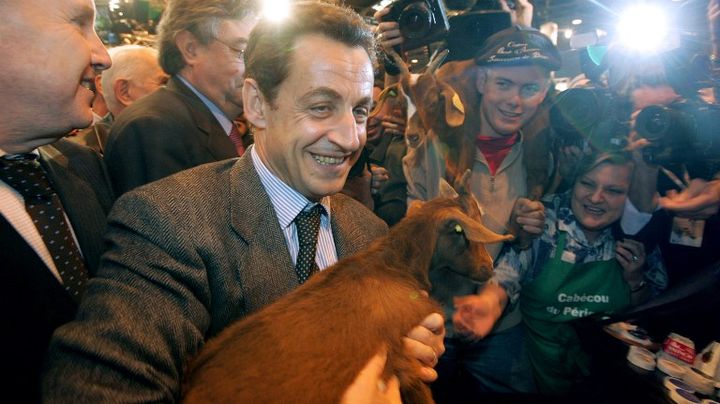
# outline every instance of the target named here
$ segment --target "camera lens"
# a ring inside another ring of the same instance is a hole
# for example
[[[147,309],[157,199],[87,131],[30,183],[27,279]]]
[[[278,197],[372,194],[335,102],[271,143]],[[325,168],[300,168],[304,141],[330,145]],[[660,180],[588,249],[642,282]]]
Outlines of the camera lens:
[[[643,109],[637,116],[635,126],[637,132],[643,137],[651,141],[656,141],[664,137],[672,126],[673,119],[668,109],[660,106],[650,106]]]
[[[421,3],[413,3],[407,6],[402,12],[398,20],[401,32],[408,39],[417,39],[426,36],[430,31],[432,27],[432,14],[427,5],[423,2]]]
[[[583,89],[569,89],[559,95],[557,101],[551,110],[551,118],[554,127],[562,128],[568,131],[579,131],[584,133],[596,123],[598,119],[598,112],[600,108],[597,98],[591,90]]]

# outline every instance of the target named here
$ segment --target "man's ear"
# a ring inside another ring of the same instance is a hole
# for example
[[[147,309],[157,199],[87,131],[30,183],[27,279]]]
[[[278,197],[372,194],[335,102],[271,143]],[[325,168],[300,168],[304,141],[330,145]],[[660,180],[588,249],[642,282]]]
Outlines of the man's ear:
[[[116,100],[121,104],[126,107],[132,103],[133,101],[129,93],[130,82],[126,79],[118,79],[113,82],[113,90]]]
[[[193,34],[185,30],[178,33],[175,38],[175,43],[180,52],[181,53],[186,64],[193,65],[198,56],[198,51],[201,44],[197,38]]]
[[[477,68],[476,69],[476,87],[477,91],[481,94],[483,94],[485,85],[487,80],[487,71],[485,68],[479,67]]]
[[[265,102],[265,98],[261,91],[260,91],[258,83],[252,78],[245,78],[242,91],[243,95],[243,104],[244,114],[248,122],[257,128],[264,129],[267,125],[267,118],[265,112],[268,104]]]

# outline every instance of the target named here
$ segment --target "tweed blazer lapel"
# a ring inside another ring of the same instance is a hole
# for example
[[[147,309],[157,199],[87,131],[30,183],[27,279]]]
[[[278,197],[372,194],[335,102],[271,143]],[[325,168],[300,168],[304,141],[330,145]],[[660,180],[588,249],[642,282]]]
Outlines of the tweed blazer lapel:
[[[342,194],[336,194],[331,197],[331,222],[332,230],[338,256],[339,259],[354,255],[369,245],[378,235],[375,230],[369,233],[368,229],[358,225],[357,214],[358,205],[348,197]],[[381,226],[379,231],[384,233],[388,228]],[[372,224],[365,223],[369,226]]]
[[[248,152],[248,158],[243,157],[233,168],[231,172],[231,198],[242,198],[231,206],[239,207],[231,212],[233,226],[240,236],[245,240],[264,238],[264,242],[272,242],[273,247],[278,249],[282,248],[282,259],[284,263],[294,269],[286,244],[284,236],[278,222],[276,213],[253,165]],[[348,206],[348,197],[341,194],[331,195],[331,225],[338,258],[343,258],[354,254],[366,246],[374,239],[367,236],[367,232],[358,226],[350,211],[358,206]],[[263,229],[267,234],[263,236],[258,234],[258,229]],[[252,203],[248,203],[250,194],[255,199]],[[292,277],[297,281],[296,275]]]
[[[191,115],[199,130],[207,135],[206,146],[210,154],[218,161],[238,156],[235,147],[222,127],[209,109],[196,94],[177,77],[173,76],[169,81],[166,88],[182,96],[190,106],[189,110]]]
[[[242,266],[239,275],[247,310],[251,312],[260,308],[293,290],[298,286],[298,280],[276,213],[255,169],[250,154],[246,153],[230,170],[230,209],[231,225],[244,244]]]
[[[238,271],[247,312],[252,312],[274,301],[298,287],[298,280],[277,215],[254,167],[250,153],[245,153],[230,170],[230,210],[231,226],[242,241],[241,262],[242,268]],[[374,240],[387,231],[387,226],[369,211],[357,212],[365,207],[341,193],[331,197],[331,227],[339,259],[355,254],[365,248]]]

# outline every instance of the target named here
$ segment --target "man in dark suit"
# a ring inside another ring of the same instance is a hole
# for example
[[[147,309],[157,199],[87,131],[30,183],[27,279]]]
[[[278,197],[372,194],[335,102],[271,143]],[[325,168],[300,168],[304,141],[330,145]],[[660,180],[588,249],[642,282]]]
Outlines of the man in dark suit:
[[[387,231],[385,224],[355,200],[338,193],[365,143],[365,124],[372,101],[372,58],[374,46],[372,33],[361,17],[345,8],[319,3],[296,3],[283,25],[262,20],[250,36],[246,56],[248,71],[243,90],[247,118],[256,129],[254,146],[241,158],[205,165],[177,174],[125,194],[117,201],[109,220],[108,245],[98,277],[91,282],[76,321],[55,333],[43,389],[46,402],[166,402],[178,400],[184,367],[205,342],[235,320],[247,316],[298,287],[312,273],[333,264],[339,258],[353,254]],[[406,345],[416,357],[431,366],[442,351],[443,319],[436,313],[410,332]],[[308,217],[315,216],[314,234],[310,236]],[[434,378],[434,370],[426,368],[428,381]]]
[[[166,87],[135,103],[121,113],[112,127],[106,147],[105,158],[114,188],[118,195],[136,187],[198,165],[235,157],[241,154],[245,146],[233,123],[234,119],[242,114],[242,87],[244,72],[243,54],[249,34],[257,22],[257,14],[251,0],[177,0],[169,4],[159,25],[159,41],[160,65],[171,77]]]
[[[94,95],[88,88],[97,71],[107,68],[111,60],[93,29],[94,5],[91,0],[60,0],[48,3],[11,0],[0,2],[0,14],[7,18],[0,26],[0,59],[4,60],[0,80],[0,233],[0,306],[2,310],[3,331],[0,335],[0,366],[3,376],[0,385],[4,396],[15,402],[32,402],[39,399],[39,377],[41,365],[52,333],[56,327],[73,319],[82,293],[82,283],[68,277],[86,278],[96,272],[101,251],[101,236],[113,198],[99,156],[92,151],[59,138],[73,128],[86,127],[92,120],[91,103]],[[74,252],[72,269],[65,264],[71,259],[57,252],[55,247]],[[67,235],[58,240],[54,239],[55,232]],[[33,190],[23,184],[43,186]]]

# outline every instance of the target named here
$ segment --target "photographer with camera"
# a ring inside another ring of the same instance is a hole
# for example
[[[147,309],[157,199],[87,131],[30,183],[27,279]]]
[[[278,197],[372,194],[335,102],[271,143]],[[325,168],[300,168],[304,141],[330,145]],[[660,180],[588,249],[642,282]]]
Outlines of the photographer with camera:
[[[380,43],[386,50],[403,44],[406,41],[400,28],[400,23],[387,17],[393,8],[387,7],[378,11],[374,14],[374,18],[379,22],[377,29],[377,36]],[[519,0],[511,1],[509,5],[507,0],[498,0],[499,7],[510,14],[512,24],[515,24],[528,27],[532,27],[533,9],[533,5],[527,0]]]
[[[655,244],[659,245],[667,262],[670,287],[690,277],[700,269],[720,259],[720,254],[715,247],[720,240],[720,217],[717,212],[720,205],[720,128],[716,123],[720,117],[720,111],[716,104],[708,104],[698,96],[672,87],[668,83],[673,83],[672,72],[663,71],[660,79],[649,80],[639,74],[634,80],[639,83],[630,92],[635,108],[634,128],[638,138],[637,165],[634,189],[646,195],[631,198],[635,205],[628,205],[627,210],[645,212],[644,219],[625,227],[625,231],[637,232],[637,237],[650,245]],[[678,92],[687,96],[681,97]]]
[[[694,219],[707,219],[718,214],[720,206],[720,179],[708,181],[696,178],[690,181],[686,189],[679,191],[670,191],[663,197],[659,199],[659,203],[662,208],[679,216]],[[711,44],[710,65],[714,75],[720,67],[719,61],[720,55],[720,0],[710,0],[708,6],[708,18]],[[715,103],[719,99],[716,84],[714,98]],[[720,133],[715,133],[716,138]]]
[[[670,285],[675,284],[720,257],[708,248],[718,237],[715,232],[720,192],[717,179],[720,160],[720,108],[704,99],[699,90],[710,85],[707,73],[691,70],[695,56],[686,55],[678,65],[677,52],[688,52],[684,47],[656,55],[626,54],[621,46],[615,46],[606,55],[601,65],[608,71],[602,79],[594,78],[588,86],[570,89],[558,95],[550,113],[553,131],[560,146],[560,172],[565,172],[564,184],[573,183],[572,161],[591,151],[634,150],[636,168],[629,200],[623,220],[623,230],[646,242],[646,248],[659,244],[667,261]],[[687,233],[688,229],[694,229],[692,234]]]

